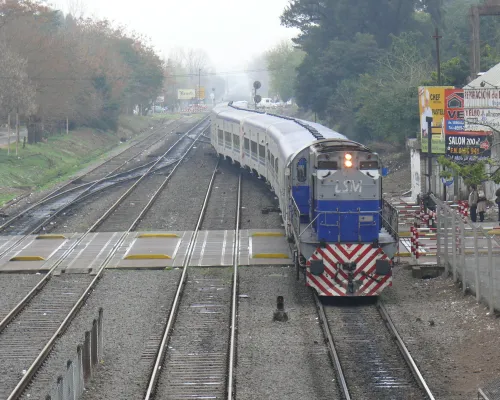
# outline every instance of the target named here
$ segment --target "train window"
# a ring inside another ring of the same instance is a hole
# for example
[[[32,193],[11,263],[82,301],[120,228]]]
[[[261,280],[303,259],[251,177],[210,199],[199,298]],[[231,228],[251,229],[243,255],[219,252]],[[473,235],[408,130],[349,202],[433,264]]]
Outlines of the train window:
[[[297,166],[297,178],[299,182],[305,182],[307,179],[307,160],[304,158],[302,158],[298,161]]]
[[[223,130],[219,129],[218,132],[218,141],[219,145],[223,145]]]
[[[270,156],[270,152],[268,148],[267,153],[267,159],[269,163],[271,160]]]
[[[257,143],[253,141],[251,141],[251,153],[256,156],[257,156]]]
[[[244,138],[244,149],[246,153],[249,153],[250,149],[250,142],[248,138]]]
[[[278,166],[279,160],[280,159],[276,158],[275,163],[275,168],[276,174],[278,174],[279,168]]]
[[[379,167],[378,161],[374,160],[376,161],[361,161],[360,164],[360,170],[371,170],[378,169]]]
[[[275,158],[273,154],[271,154],[271,170],[275,164]]]
[[[259,145],[259,157],[265,160],[266,150],[265,151],[265,146],[263,145]]]
[[[232,142],[231,137],[231,133],[229,132],[224,132],[226,145],[231,145]]]
[[[234,135],[233,133],[233,147],[234,147],[238,149],[240,148],[240,137],[238,135]]]
[[[338,163],[335,161],[318,161],[318,169],[337,170],[338,168]]]

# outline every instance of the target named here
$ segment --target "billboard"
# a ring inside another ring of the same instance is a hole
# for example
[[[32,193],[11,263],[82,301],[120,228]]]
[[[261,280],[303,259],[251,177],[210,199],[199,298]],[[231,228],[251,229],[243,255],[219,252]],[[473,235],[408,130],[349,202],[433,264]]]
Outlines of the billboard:
[[[492,137],[489,132],[471,131],[466,130],[465,115],[465,95],[463,89],[445,89],[445,123],[444,123],[446,142],[446,157],[457,163],[473,163],[485,160],[491,157]]]
[[[181,100],[190,100],[196,98],[196,90],[194,89],[178,89],[178,99]]]
[[[500,131],[500,89],[479,88],[477,89],[464,89],[464,106],[465,128],[469,131],[475,131],[492,132],[493,130]]]
[[[196,92],[196,97],[197,99],[204,100],[205,98],[205,87],[197,87]]]
[[[418,87],[419,101],[420,123],[421,148],[424,153],[428,152],[428,126],[426,120],[427,117],[433,117],[432,127],[432,154],[445,154],[445,149],[446,145],[443,122],[445,111],[445,89],[449,89],[454,88],[449,86],[436,86],[434,87]]]

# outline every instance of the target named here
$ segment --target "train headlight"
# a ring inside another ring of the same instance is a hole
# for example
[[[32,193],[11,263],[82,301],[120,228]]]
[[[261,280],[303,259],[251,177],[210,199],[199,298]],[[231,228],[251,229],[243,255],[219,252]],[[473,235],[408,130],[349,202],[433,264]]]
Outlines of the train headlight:
[[[353,166],[352,157],[352,155],[348,153],[346,153],[344,163],[345,167],[350,168]]]

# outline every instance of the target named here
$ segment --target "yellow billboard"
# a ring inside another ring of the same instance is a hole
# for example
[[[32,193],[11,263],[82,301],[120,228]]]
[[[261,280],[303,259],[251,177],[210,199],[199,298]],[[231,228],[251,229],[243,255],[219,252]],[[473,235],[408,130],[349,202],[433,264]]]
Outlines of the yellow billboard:
[[[420,125],[421,148],[424,153],[428,152],[428,125],[426,119],[428,117],[432,117],[432,154],[445,154],[446,144],[444,128],[445,102],[445,89],[452,89],[452,86],[435,86],[433,87],[418,87],[419,101]]]

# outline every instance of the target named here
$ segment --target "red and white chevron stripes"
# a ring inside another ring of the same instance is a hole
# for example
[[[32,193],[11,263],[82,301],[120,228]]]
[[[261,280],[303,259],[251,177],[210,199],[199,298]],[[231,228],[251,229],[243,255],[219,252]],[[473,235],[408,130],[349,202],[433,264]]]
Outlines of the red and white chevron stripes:
[[[307,263],[306,274],[306,285],[315,288],[320,296],[376,296],[380,294],[385,287],[392,286],[392,273],[385,275],[379,275],[375,274],[376,264],[376,260],[389,258],[379,248],[375,248],[370,244],[329,244],[324,248],[318,247],[309,260],[322,260],[326,270],[319,276],[311,274],[309,267],[310,262]],[[348,282],[348,271],[343,270],[342,264],[353,262],[356,264],[356,269],[353,273],[353,277],[354,287],[358,289],[352,294],[347,294]]]

